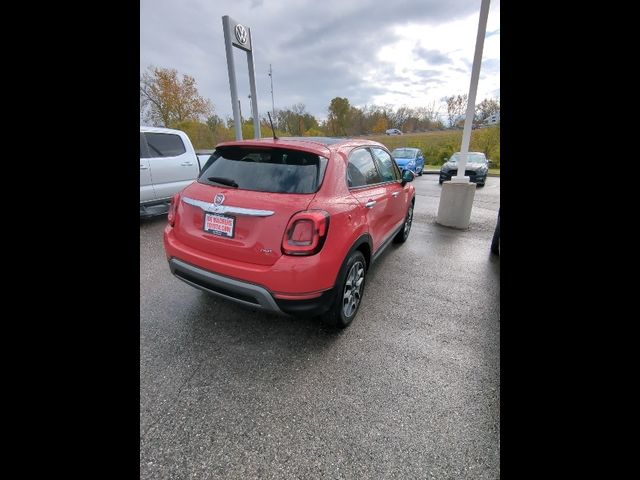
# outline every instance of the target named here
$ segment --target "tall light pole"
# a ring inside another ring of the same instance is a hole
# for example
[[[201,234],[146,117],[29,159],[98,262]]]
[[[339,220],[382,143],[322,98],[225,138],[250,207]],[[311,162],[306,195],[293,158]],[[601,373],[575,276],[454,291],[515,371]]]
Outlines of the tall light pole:
[[[468,151],[475,108],[475,101],[480,70],[490,0],[481,0],[479,22],[472,68],[466,115],[459,158],[457,175],[450,180],[443,183],[436,222],[442,225],[455,228],[466,229],[469,225],[476,185],[469,182],[469,177],[465,176],[465,170],[467,162]]]
[[[273,80],[271,64],[270,65],[269,75],[270,77],[271,82],[271,86],[272,106],[272,116],[275,120],[275,108],[274,104],[273,85]]]

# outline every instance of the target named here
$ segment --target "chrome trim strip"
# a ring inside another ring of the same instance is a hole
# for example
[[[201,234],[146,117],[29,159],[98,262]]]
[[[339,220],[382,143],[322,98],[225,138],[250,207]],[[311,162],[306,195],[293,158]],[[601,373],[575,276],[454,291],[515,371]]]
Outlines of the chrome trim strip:
[[[275,211],[253,209],[231,206],[223,205],[217,206],[212,203],[202,201],[183,196],[182,200],[186,203],[200,208],[206,212],[218,214],[230,214],[260,217],[266,217],[274,215]]]

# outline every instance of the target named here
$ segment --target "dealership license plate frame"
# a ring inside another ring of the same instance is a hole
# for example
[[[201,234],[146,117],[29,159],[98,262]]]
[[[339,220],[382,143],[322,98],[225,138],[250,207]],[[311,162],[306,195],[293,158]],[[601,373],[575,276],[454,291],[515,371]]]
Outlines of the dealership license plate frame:
[[[203,230],[207,233],[220,237],[225,238],[234,238],[235,234],[235,228],[236,218],[235,216],[218,214],[210,213],[205,213],[203,226]],[[230,233],[229,233],[223,229],[209,228],[208,229],[209,219],[216,219],[214,218],[229,220],[231,220],[230,229]]]

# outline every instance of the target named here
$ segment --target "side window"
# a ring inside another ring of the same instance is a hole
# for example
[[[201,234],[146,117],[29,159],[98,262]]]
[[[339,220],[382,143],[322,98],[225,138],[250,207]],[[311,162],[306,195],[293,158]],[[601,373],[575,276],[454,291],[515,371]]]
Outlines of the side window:
[[[347,178],[348,186],[352,188],[381,183],[382,181],[376,168],[372,157],[367,149],[362,148],[353,151],[349,157],[347,172]]]
[[[140,158],[148,158],[149,156],[147,146],[147,144],[143,133],[141,131],[140,136]]]
[[[390,155],[385,150],[375,147],[371,147],[373,154],[377,161],[377,162],[383,182],[394,181],[400,179],[399,172],[395,163]]]
[[[186,152],[186,149],[180,136],[174,134],[154,133],[147,132],[145,135],[149,149],[150,157],[171,157],[180,155]]]

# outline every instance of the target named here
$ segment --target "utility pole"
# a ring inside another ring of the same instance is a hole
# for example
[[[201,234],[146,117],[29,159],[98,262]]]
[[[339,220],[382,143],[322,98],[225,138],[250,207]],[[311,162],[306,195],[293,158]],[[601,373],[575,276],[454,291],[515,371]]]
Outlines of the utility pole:
[[[481,0],[480,10],[474,57],[472,68],[466,114],[460,151],[457,175],[452,177],[451,181],[447,181],[443,183],[436,222],[441,225],[462,229],[469,228],[470,218],[476,186],[475,184],[469,182],[469,177],[465,173],[473,119],[475,111],[475,103],[483,50],[490,0]]]
[[[274,104],[273,85],[273,80],[271,64],[270,65],[269,74],[271,82],[271,86],[272,106],[272,116],[275,120],[275,108]]]

